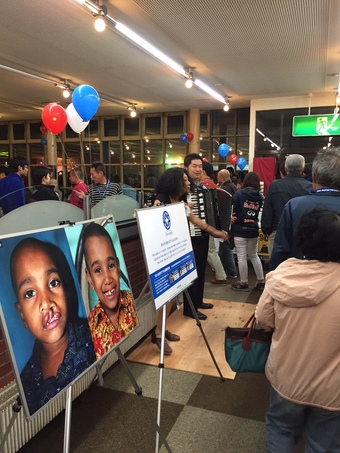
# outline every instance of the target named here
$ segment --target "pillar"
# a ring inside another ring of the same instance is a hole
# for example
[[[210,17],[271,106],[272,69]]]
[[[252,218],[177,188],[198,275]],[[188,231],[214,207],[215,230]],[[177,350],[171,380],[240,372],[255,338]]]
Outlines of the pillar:
[[[193,134],[193,139],[189,144],[189,153],[200,153],[200,110],[198,109],[190,109],[189,112],[189,127],[187,131],[188,134],[189,132]]]

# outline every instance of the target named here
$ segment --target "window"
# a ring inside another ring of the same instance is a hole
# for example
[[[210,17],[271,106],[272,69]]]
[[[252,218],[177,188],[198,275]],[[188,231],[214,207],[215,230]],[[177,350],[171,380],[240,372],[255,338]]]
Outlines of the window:
[[[140,122],[139,117],[133,118],[127,117],[125,118],[124,119],[124,135],[127,136],[139,136],[140,131],[139,130],[139,126]]]
[[[166,134],[170,135],[173,134],[177,134],[179,135],[183,133],[184,129],[184,116],[183,114],[179,115],[178,114],[174,115],[168,115],[167,117],[166,130]]]
[[[163,164],[163,151],[162,147],[163,141],[161,140],[150,140],[147,142],[145,142],[144,147],[144,162],[145,164],[149,164],[153,163],[156,164]]]
[[[145,119],[145,135],[148,136],[157,135],[161,135],[161,117],[159,116],[146,116]]]
[[[13,123],[13,139],[16,140],[23,140],[26,138],[25,135],[25,124],[23,123]]]
[[[8,128],[9,130],[8,124],[0,124],[0,140],[7,140],[9,139]]]
[[[113,118],[109,119],[104,119],[104,136],[107,137],[118,137],[119,135],[119,122],[118,118]]]

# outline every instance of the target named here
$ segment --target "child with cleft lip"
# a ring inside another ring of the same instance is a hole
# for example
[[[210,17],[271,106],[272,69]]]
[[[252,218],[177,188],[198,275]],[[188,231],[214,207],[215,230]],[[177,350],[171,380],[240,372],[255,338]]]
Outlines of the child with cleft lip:
[[[24,239],[17,244],[12,253],[10,261],[10,269],[12,284],[17,299],[16,308],[26,328],[28,328],[35,339],[32,355],[24,367],[20,376],[28,407],[31,415],[39,409],[84,371],[95,361],[95,354],[87,320],[78,317],[78,296],[69,265],[64,253],[56,245],[30,237]]]
[[[85,259],[87,280],[93,290],[95,290],[98,298],[98,302],[90,313],[88,319],[93,342],[97,359],[101,357],[107,352],[116,344],[133,330],[138,324],[138,320],[131,291],[125,290],[120,290],[120,280],[121,274],[119,262],[111,237],[104,227],[97,223],[93,222],[86,226],[83,235],[83,246]]]

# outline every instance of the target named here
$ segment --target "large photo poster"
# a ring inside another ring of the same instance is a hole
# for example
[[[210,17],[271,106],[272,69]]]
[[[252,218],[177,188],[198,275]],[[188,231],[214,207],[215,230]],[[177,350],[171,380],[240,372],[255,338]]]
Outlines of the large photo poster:
[[[43,407],[64,390],[124,339],[139,325],[123,257],[113,217],[70,226],[0,237],[0,290],[1,320],[23,407],[28,418],[36,415]]]

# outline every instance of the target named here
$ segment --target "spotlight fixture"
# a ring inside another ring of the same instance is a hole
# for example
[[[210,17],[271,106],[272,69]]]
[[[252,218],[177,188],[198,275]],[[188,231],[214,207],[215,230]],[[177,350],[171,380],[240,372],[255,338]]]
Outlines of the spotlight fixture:
[[[191,69],[190,67],[186,69],[186,73],[185,78],[186,78],[185,85],[186,88],[192,88],[194,81],[193,83],[193,78],[192,67]]]
[[[223,109],[225,112],[229,111],[230,107],[230,103],[227,97],[225,100],[225,104],[223,108]]]
[[[71,88],[69,84],[67,79],[65,79],[64,82],[59,83],[55,83],[55,87],[56,86],[62,89],[63,91],[62,93],[64,98],[66,99],[70,97],[71,93]]]
[[[97,32],[103,32],[106,28],[105,16],[107,15],[107,9],[105,5],[104,6],[101,0],[98,5],[98,11],[96,12],[92,11],[92,15],[96,18],[94,22],[94,26]]]
[[[136,110],[136,106],[135,104],[131,104],[128,108],[128,109],[130,112],[130,116],[134,118],[134,116],[135,118],[137,114]]]
[[[199,79],[190,77],[190,72],[181,65],[160,50],[141,36],[134,32],[133,30],[116,20],[107,13],[107,9],[103,4],[103,0],[99,0],[96,2],[93,0],[77,0],[80,2],[87,8],[89,9],[94,16],[105,16],[105,21],[112,25],[114,29],[138,47],[163,63],[178,73],[186,78],[186,86],[190,87],[192,82],[197,87],[223,104],[226,104],[225,97],[201,80]]]

